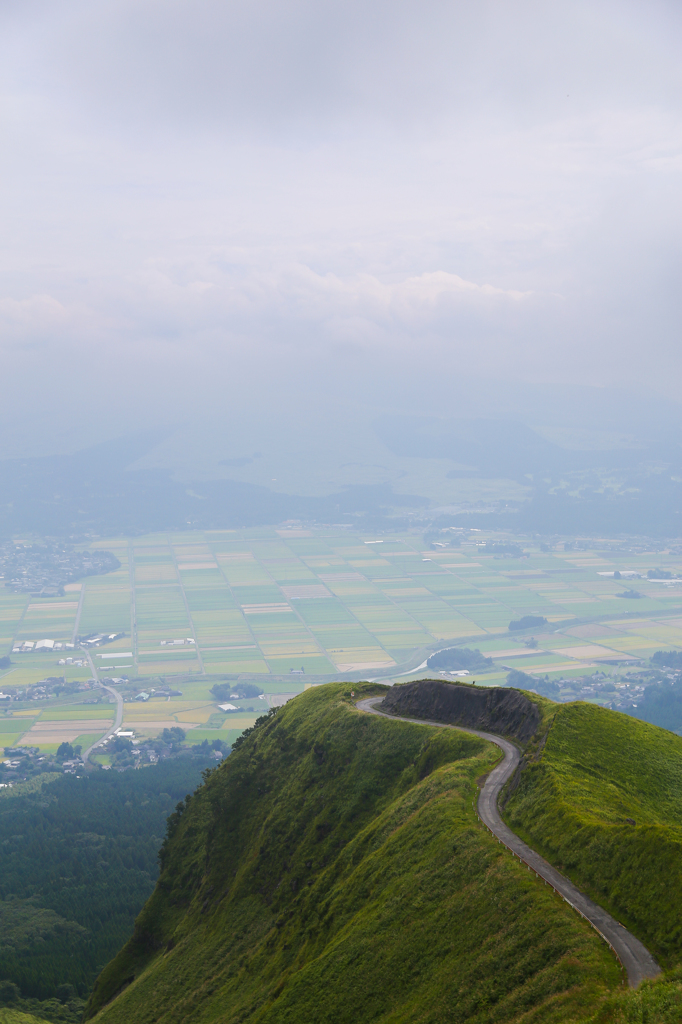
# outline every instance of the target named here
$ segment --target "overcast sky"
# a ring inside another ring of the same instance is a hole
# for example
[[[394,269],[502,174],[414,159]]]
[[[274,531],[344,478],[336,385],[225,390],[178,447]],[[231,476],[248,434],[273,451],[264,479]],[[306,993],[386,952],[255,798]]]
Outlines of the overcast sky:
[[[360,0],[5,0],[0,9],[1,169],[0,420],[9,454],[28,420],[45,451],[61,433],[86,428],[87,437],[228,406],[245,416],[280,402],[372,401],[387,409],[414,391],[416,408],[452,397],[467,379],[647,388],[675,398],[682,369],[680,255],[682,200],[682,9],[679,2],[582,0]]]

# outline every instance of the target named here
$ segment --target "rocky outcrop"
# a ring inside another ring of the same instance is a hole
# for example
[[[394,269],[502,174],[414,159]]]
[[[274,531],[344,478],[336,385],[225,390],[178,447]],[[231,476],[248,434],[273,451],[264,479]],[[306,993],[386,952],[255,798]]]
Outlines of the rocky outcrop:
[[[541,718],[538,707],[520,691],[511,688],[489,687],[455,684],[438,680],[421,680],[413,683],[395,685],[389,691],[381,705],[381,710],[400,716],[420,718],[508,736],[516,739],[523,744],[528,743],[540,728]]]

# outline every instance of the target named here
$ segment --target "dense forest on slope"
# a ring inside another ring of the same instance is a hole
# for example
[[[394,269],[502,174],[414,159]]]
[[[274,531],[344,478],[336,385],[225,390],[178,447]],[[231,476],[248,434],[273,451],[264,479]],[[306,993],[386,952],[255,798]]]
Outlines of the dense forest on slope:
[[[512,828],[631,930],[645,943],[663,965],[682,965],[682,737],[620,713],[585,703],[559,704],[540,759],[525,766],[506,807],[505,817]]]
[[[348,685],[332,684],[306,691],[258,726],[171,820],[159,884],[137,921],[133,938],[98,979],[89,1010],[102,1024],[220,1022],[376,1024],[515,1021],[521,1018],[537,1022],[582,1019],[620,986],[620,971],[610,951],[586,923],[499,845],[479,822],[472,806],[479,779],[499,760],[499,749],[470,734],[378,718],[356,710]],[[367,684],[355,687],[355,698],[383,691]]]
[[[3,791],[0,797],[0,979],[8,979],[20,988],[22,997],[43,1000],[59,995],[60,986],[71,985],[81,997],[87,995],[98,972],[128,939],[136,916],[153,889],[158,872],[157,854],[163,838],[166,820],[179,800],[196,788],[208,763],[189,758],[168,760],[137,771],[91,773],[85,776],[45,776]]]

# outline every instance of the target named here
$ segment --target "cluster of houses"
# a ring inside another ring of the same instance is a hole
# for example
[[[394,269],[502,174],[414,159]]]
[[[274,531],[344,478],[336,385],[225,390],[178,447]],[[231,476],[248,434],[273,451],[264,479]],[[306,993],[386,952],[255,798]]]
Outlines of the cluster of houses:
[[[16,643],[12,648],[12,654],[23,653],[74,651],[77,645],[72,642],[62,642],[47,638],[36,641],[27,640],[21,643]],[[80,640],[79,646],[86,649],[110,643],[125,636],[123,632],[107,634],[93,634]],[[86,662],[82,659],[76,660],[70,656],[59,660],[60,665],[71,664],[82,667]]]
[[[152,696],[157,697],[167,698],[175,696],[182,696],[182,691],[171,689],[170,688],[158,689],[151,688],[150,692],[142,691],[133,698],[135,701],[144,702],[148,701]]]
[[[116,632],[118,633],[104,634],[92,634],[80,640],[80,645],[85,648],[96,647],[109,643],[122,638],[125,636],[125,632]]]
[[[13,646],[12,653],[21,653],[45,651],[73,650],[77,645],[72,642],[61,642],[50,639],[43,639],[36,641],[27,641]],[[81,639],[79,646],[85,648],[98,647],[103,644],[110,643],[125,636],[123,632],[108,634],[97,634]]]
[[[12,653],[25,653],[43,651],[48,652],[66,650],[72,650],[76,647],[74,643],[67,642],[63,643],[49,639],[44,639],[36,641],[25,641],[21,644],[14,645],[12,649]]]

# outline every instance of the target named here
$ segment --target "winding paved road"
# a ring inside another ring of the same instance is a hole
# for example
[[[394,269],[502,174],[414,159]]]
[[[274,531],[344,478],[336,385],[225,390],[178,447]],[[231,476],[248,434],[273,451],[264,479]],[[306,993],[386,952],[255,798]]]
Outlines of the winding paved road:
[[[81,755],[83,761],[86,762],[92,750],[106,742],[116,731],[121,726],[123,715],[123,699],[120,693],[112,687],[100,684],[102,688],[113,694],[117,702],[117,708],[115,720],[113,726]]]
[[[115,719],[113,726],[101,737],[81,754],[82,760],[85,763],[93,749],[103,743],[111,737],[121,725],[123,716],[123,699],[121,694],[115,689],[100,682],[100,686],[104,689],[113,694],[117,702],[117,707]],[[93,678],[98,680],[98,671],[88,650],[85,653],[91,668]]]
[[[498,799],[503,786],[512,775],[520,761],[520,753],[514,744],[501,736],[471,729],[461,729],[497,745],[503,752],[504,758],[489,774],[478,798],[478,812],[481,819],[494,835],[515,855],[547,882],[573,907],[581,914],[610,945],[626,970],[630,987],[636,988],[642,980],[659,976],[661,969],[644,945],[622,925],[580,891],[568,880],[510,830],[501,818],[498,808]],[[363,711],[400,721],[443,728],[461,728],[440,722],[389,715],[376,707],[384,700],[381,696],[358,701],[356,706]]]

